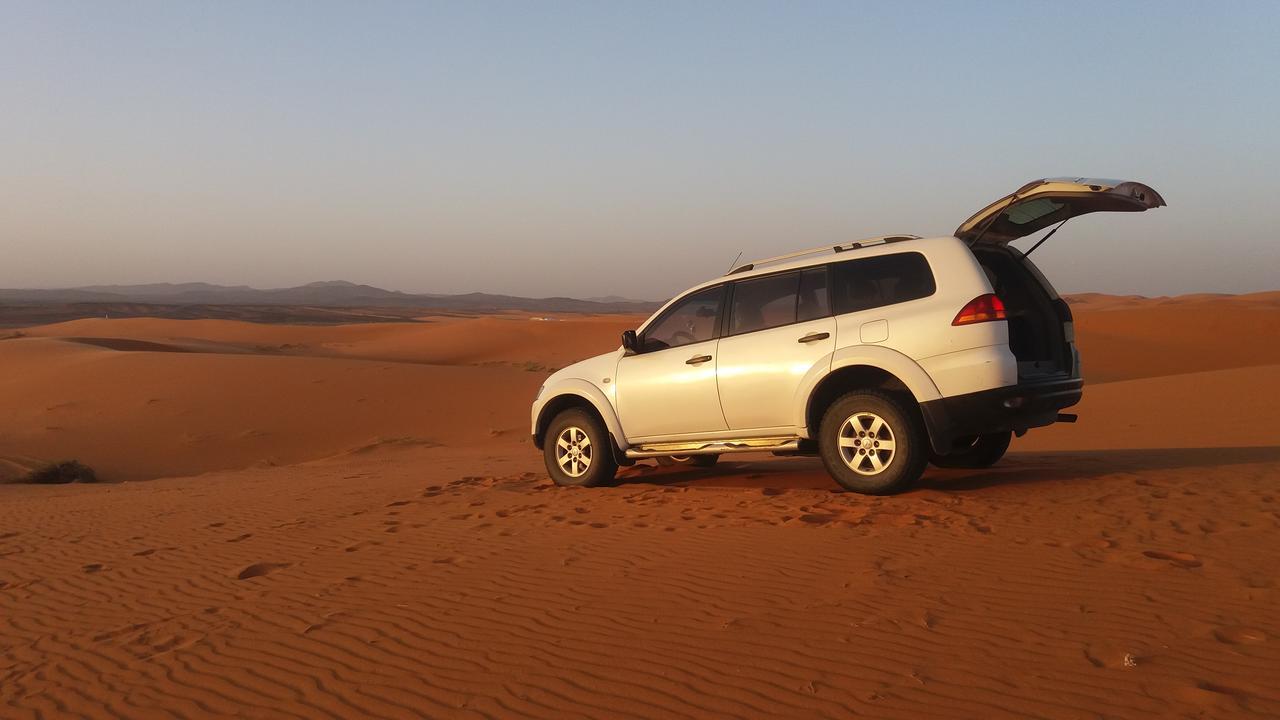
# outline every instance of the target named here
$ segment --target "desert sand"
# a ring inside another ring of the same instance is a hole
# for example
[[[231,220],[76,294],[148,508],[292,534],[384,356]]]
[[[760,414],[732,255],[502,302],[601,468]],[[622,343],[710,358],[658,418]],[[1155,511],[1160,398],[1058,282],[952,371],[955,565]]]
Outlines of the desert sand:
[[[92,319],[28,328],[0,343],[0,482],[48,460],[78,459],[97,469],[104,485],[0,485],[0,717],[789,717],[970,718],[1277,717],[1280,702],[1280,294],[1147,299],[1085,296],[1072,299],[1088,385],[1077,423],[1031,432],[991,471],[929,471],[919,489],[893,498],[842,493],[815,459],[728,456],[713,470],[630,467],[613,488],[561,489],[550,484],[528,436],[528,402],[550,370],[611,348],[637,318],[565,316],[541,322],[519,314],[335,326],[270,325],[220,320]]]

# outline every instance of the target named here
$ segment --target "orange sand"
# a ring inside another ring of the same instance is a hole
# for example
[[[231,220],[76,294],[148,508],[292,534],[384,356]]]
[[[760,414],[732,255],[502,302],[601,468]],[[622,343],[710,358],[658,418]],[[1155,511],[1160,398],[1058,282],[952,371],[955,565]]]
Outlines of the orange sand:
[[[527,437],[527,403],[550,368],[608,349],[635,318],[437,318],[422,324],[297,327],[214,321],[86,320],[27,330],[28,336],[0,342],[0,481],[44,460],[80,458],[109,480],[163,479],[92,486],[0,485],[0,717],[850,717],[1274,717],[1280,714],[1280,489],[1280,297],[1266,295],[1139,300],[1091,296],[1073,306],[1089,384],[1078,422],[1031,433],[992,471],[929,471],[920,489],[894,498],[841,494],[815,460],[739,455],[710,470],[631,468],[614,488],[566,490],[549,485]]]

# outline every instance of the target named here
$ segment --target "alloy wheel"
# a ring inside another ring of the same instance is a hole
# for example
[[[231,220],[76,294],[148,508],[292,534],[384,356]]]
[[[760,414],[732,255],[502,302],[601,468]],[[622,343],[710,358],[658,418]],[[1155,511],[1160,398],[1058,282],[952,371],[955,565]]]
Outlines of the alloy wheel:
[[[557,438],[556,449],[556,461],[562,471],[568,476],[574,478],[580,477],[587,473],[592,463],[592,445],[589,437],[583,429],[576,426],[569,426],[564,429]]]
[[[892,429],[884,419],[872,412],[858,412],[847,418],[841,427],[839,437],[839,450],[841,458],[850,469],[862,475],[877,475],[884,471],[893,461],[896,454],[896,439]]]

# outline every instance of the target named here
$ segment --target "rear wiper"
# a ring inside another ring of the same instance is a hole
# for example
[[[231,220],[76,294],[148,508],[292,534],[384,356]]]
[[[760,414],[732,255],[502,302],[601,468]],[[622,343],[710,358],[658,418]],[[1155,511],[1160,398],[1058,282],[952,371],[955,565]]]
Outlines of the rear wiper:
[[[1052,229],[1029,249],[1026,253],[1023,253],[1023,258],[1026,258],[1046,241],[1064,225],[1071,218],[1068,217]]]

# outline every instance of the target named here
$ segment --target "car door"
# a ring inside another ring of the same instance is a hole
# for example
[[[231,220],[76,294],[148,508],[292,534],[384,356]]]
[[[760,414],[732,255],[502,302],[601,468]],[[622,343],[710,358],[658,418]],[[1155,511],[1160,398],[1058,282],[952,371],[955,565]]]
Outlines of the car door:
[[[720,339],[717,373],[721,405],[729,429],[789,432],[796,416],[796,394],[803,379],[814,365],[830,358],[835,346],[836,322],[831,318],[826,266],[737,281],[732,287],[725,335]]]
[[[727,286],[721,285],[694,292],[676,302],[642,330],[638,338],[639,352],[624,356],[619,362],[615,381],[619,418],[629,441],[666,436],[712,433],[726,429],[716,382],[717,340]]]

